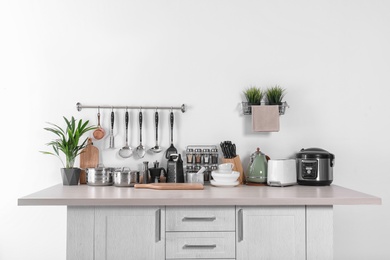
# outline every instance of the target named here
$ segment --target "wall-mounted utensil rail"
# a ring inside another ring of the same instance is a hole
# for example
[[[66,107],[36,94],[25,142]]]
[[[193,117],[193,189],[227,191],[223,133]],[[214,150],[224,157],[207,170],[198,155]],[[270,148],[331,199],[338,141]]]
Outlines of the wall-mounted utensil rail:
[[[78,102],[76,105],[78,111],[80,111],[83,109],[89,108],[102,109],[143,109],[141,110],[148,109],[168,110],[181,110],[182,114],[183,113],[186,111],[186,107],[184,103],[180,106],[108,106],[86,105],[82,105],[82,104]]]

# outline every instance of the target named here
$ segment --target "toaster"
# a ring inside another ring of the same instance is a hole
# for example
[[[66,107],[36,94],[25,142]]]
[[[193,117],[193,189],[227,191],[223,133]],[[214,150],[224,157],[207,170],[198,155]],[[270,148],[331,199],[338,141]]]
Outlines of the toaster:
[[[293,185],[297,183],[296,163],[296,159],[272,159],[268,161],[268,167],[267,171],[268,173],[267,184],[270,186],[279,186],[281,187],[286,186]]]

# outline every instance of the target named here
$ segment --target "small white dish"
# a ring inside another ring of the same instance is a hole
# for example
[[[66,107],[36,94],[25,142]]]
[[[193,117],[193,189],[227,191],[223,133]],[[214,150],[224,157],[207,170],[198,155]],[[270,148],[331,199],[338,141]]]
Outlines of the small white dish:
[[[216,170],[217,171],[212,171],[211,175],[216,182],[221,183],[233,183],[237,181],[240,175],[240,173],[236,171],[228,172],[227,172]]]
[[[214,180],[210,180],[210,184],[217,187],[234,187],[239,185],[239,181],[231,182],[217,182]]]

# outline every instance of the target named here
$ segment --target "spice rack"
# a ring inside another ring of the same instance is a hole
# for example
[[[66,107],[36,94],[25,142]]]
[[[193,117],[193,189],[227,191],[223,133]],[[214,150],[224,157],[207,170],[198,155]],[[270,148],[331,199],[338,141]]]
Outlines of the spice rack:
[[[185,156],[185,163],[186,161],[185,172],[186,174],[190,172],[195,172],[200,171],[201,167],[205,167],[204,178],[204,182],[209,182],[211,177],[211,171],[218,169],[219,156],[218,149],[216,145],[190,145],[186,147]]]

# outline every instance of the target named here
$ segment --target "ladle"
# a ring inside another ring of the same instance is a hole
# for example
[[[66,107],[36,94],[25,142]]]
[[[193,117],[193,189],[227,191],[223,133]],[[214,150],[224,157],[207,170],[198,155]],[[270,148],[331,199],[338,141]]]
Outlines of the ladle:
[[[125,117],[125,125],[126,131],[125,136],[126,134],[125,146],[120,149],[119,151],[119,155],[123,158],[130,158],[128,157],[132,156],[132,150],[130,146],[129,148],[128,141],[128,130],[129,118],[129,114],[126,108]]]
[[[155,116],[155,130],[156,134],[155,139],[156,137],[156,143],[154,147],[150,148],[150,152],[151,151],[155,153],[160,153],[162,150],[160,146],[158,144],[158,127],[159,119],[159,115],[156,109]]]
[[[143,158],[145,155],[145,149],[143,145],[142,144],[142,111],[140,111],[139,114],[139,118],[140,134],[140,142],[139,147],[138,145],[136,149],[137,155],[140,157],[138,158]]]

